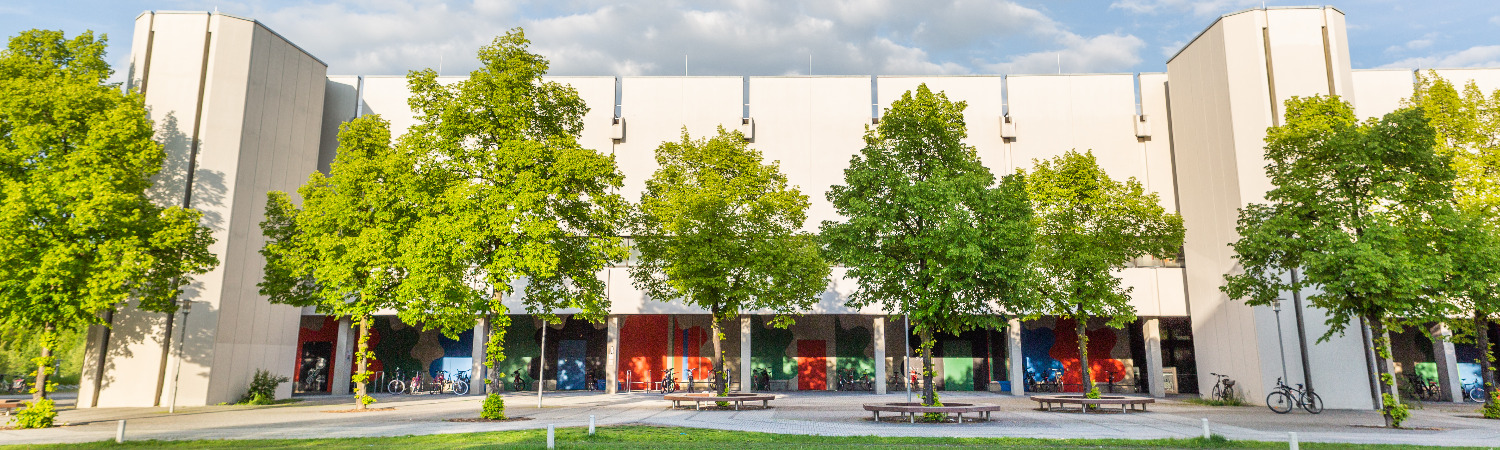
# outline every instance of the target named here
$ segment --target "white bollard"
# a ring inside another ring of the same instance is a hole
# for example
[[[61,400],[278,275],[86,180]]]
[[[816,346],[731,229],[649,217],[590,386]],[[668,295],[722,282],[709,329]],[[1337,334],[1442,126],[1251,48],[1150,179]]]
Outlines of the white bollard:
[[[1289,450],[1299,450],[1299,443],[1298,438],[1296,432],[1289,432]]]
[[[1202,418],[1203,436],[1204,440],[1211,439],[1211,434],[1210,430],[1209,421],[1207,418]]]
[[[555,430],[554,425],[549,424],[547,427],[547,447],[545,448],[551,449],[555,448]]]
[[[123,443],[125,438],[126,424],[126,420],[123,419],[118,421],[116,436],[116,443]]]
[[[595,415],[589,415],[589,422],[588,435],[591,436],[595,435]]]

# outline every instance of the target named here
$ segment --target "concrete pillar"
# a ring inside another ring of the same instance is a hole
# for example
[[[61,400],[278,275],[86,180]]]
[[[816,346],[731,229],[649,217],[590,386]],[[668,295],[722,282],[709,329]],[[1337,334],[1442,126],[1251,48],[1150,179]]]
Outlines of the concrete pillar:
[[[488,369],[485,365],[487,340],[489,332],[489,322],[487,318],[482,316],[477,318],[473,330],[471,353],[470,393],[477,394],[487,394],[488,385],[486,381],[489,376]]]
[[[1161,340],[1159,318],[1144,319],[1142,329],[1145,345],[1145,352],[1146,366],[1141,376],[1146,377],[1149,394],[1153,397],[1165,397],[1163,373]]]
[[[754,390],[753,381],[752,352],[752,318],[749,316],[740,316],[740,365],[739,369],[740,387],[740,392],[750,392]]]
[[[1025,394],[1024,358],[1022,354],[1022,324],[1020,319],[1009,319],[1007,330],[1007,359],[1012,395],[1020,396]]]
[[[621,328],[624,317],[617,315],[610,315],[607,320],[608,327],[607,336],[605,368],[606,380],[605,392],[609,394],[618,393],[619,383],[619,352],[621,336]]]
[[[1462,402],[1463,398],[1461,381],[1457,365],[1457,359],[1452,338],[1452,333],[1445,323],[1438,323],[1430,329],[1433,345],[1434,358],[1438,369],[1439,383],[1442,400],[1454,402]]]
[[[885,321],[885,316],[876,316],[873,320],[872,330],[873,338],[873,354],[875,362],[874,381],[874,390],[875,394],[887,394],[886,342]]]
[[[357,330],[351,328],[351,320],[347,318],[340,318],[337,323],[335,350],[333,357],[334,361],[330,361],[331,368],[330,389],[332,395],[345,395],[351,393],[351,379],[353,371],[354,357],[353,359],[354,348],[357,344]],[[373,386],[366,389],[373,391]]]

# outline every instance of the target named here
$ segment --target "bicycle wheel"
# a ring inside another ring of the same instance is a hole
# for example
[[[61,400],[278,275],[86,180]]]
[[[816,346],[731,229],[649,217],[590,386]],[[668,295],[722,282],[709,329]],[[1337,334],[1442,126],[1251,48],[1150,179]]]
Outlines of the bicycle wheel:
[[[1294,404],[1294,398],[1287,392],[1278,390],[1269,394],[1266,399],[1266,404],[1269,409],[1278,414],[1285,414],[1291,411]]]
[[[1304,395],[1302,407],[1311,414],[1319,414],[1323,409],[1323,403],[1320,397],[1315,393],[1309,392]]]
[[[1210,398],[1214,400],[1222,400],[1223,398],[1222,392],[1223,388],[1221,384],[1216,384],[1212,390]]]
[[[1227,402],[1232,401],[1236,398],[1235,395],[1235,390],[1233,386],[1226,386],[1221,393],[1222,395],[1221,400]]]
[[[1485,402],[1485,393],[1483,388],[1476,386],[1468,391],[1469,400],[1482,403]]]
[[[387,392],[393,394],[402,394],[405,390],[405,386],[403,382],[399,380],[392,380],[387,386]]]
[[[470,389],[469,384],[461,380],[456,380],[453,385],[453,394],[460,396],[467,395]]]

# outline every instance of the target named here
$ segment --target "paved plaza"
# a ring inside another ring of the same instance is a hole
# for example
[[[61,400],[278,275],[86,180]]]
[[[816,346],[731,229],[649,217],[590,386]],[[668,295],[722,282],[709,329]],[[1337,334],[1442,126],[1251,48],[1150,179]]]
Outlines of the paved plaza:
[[[841,435],[1146,439],[1196,437],[1202,434],[1201,418],[1209,418],[1213,432],[1234,440],[1286,441],[1288,432],[1297,432],[1301,441],[1480,446],[1493,446],[1500,441],[1500,422],[1478,418],[1476,405],[1429,404],[1414,410],[1406,431],[1368,428],[1382,423],[1378,411],[1328,411],[1316,416],[1299,411],[1280,416],[1263,407],[1204,407],[1169,398],[1151,407],[1150,412],[1123,414],[1117,412],[1084,414],[1039,411],[1026,399],[999,394],[946,392],[941,397],[946,402],[994,403],[1006,408],[984,423],[946,424],[875,423],[861,407],[862,403],[906,401],[905,393],[878,396],[866,393],[822,392],[789,392],[772,402],[772,409],[736,411],[672,410],[659,394],[548,393],[540,410],[535,394],[506,393],[507,414],[532,420],[493,423],[449,422],[443,419],[476,417],[483,397],[440,395],[397,396],[379,395],[376,407],[395,407],[390,411],[353,414],[324,412],[350,408],[352,397],[306,397],[302,402],[273,406],[219,406],[180,408],[170,416],[164,408],[121,408],[71,409],[74,400],[62,395],[60,421],[68,425],[45,430],[0,430],[0,444],[15,444],[99,441],[113,439],[118,419],[127,419],[128,440],[325,438],[480,432],[534,428],[584,426],[592,414],[600,425],[644,424],[792,434]]]

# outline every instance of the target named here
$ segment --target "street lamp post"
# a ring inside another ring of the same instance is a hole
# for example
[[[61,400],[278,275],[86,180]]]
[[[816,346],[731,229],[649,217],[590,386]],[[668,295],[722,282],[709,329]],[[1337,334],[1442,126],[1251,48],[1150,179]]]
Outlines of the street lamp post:
[[[177,344],[177,361],[173,376],[171,398],[169,404],[169,413],[175,413],[175,407],[183,358],[183,350],[186,328],[187,330],[187,318],[190,311],[192,302],[189,300],[182,300],[180,303],[180,309],[183,315],[181,329]]]
[[[1279,361],[1282,369],[1283,375],[1282,380],[1284,383],[1289,382],[1286,365],[1284,344],[1282,334],[1282,330],[1280,314],[1281,310],[1281,299],[1277,298],[1272,303],[1273,309],[1276,319],[1278,345],[1280,352],[1280,357]]]
[[[910,372],[910,335],[909,314],[904,316],[904,320],[905,358],[902,365],[903,372]],[[899,374],[905,381],[907,396],[907,403],[912,403],[912,392],[911,377],[906,373]]]

